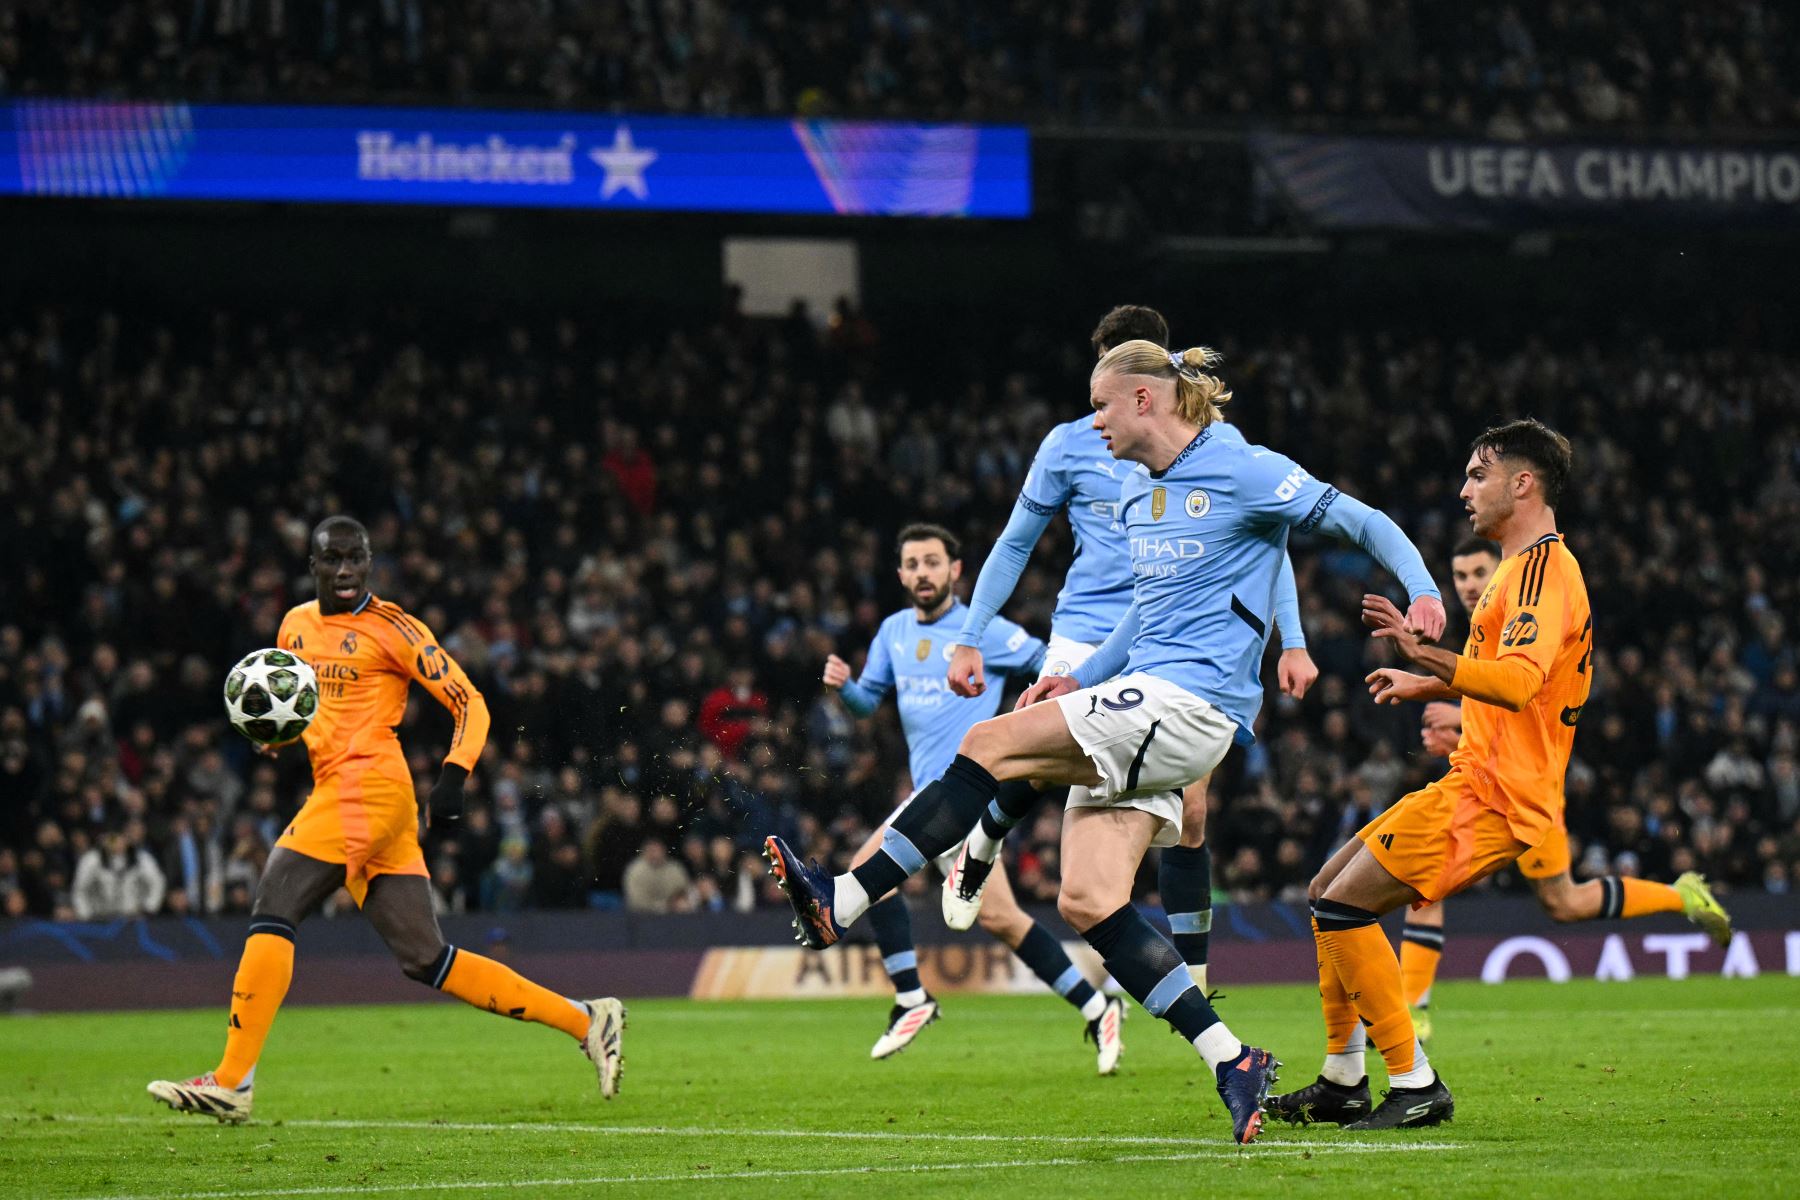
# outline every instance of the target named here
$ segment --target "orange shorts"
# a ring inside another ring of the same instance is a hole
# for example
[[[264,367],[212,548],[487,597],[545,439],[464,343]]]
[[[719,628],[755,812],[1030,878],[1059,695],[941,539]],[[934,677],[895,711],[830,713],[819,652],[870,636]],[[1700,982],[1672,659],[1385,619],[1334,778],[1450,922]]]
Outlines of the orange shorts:
[[[1382,866],[1398,879],[1413,888],[1428,902],[1437,902],[1517,859],[1528,847],[1515,837],[1506,816],[1481,803],[1470,791],[1456,783],[1440,780],[1408,795],[1369,822],[1357,835]]]
[[[1530,880],[1542,880],[1569,873],[1572,865],[1571,854],[1566,827],[1559,820],[1549,831],[1539,845],[1524,852],[1518,860],[1518,867],[1521,875]]]
[[[382,874],[429,876],[417,832],[418,806],[411,783],[369,773],[353,778],[335,777],[318,784],[276,845],[321,861],[345,863],[347,888],[360,907],[371,879]]]

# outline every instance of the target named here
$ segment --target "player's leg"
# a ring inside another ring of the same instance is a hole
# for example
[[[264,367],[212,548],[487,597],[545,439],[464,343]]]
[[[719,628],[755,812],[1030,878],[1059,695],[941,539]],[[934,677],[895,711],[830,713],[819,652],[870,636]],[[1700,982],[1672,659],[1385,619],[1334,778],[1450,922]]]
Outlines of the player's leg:
[[[982,722],[966,734],[957,756],[941,778],[925,787],[897,814],[884,832],[882,848],[850,872],[833,877],[803,863],[779,837],[768,838],[764,853],[795,910],[797,929],[808,946],[819,950],[837,941],[848,926],[866,913],[872,901],[888,894],[932,860],[959,845],[1006,780],[1036,778],[1059,784],[1092,784],[1100,782],[1094,766],[1071,735],[1058,703],[1043,703]]]
[[[999,855],[1007,833],[1033,811],[1051,788],[1044,780],[1010,780],[1002,784],[968,838],[966,845],[945,875],[942,904],[946,924],[961,931],[973,927],[977,919],[987,878]],[[1053,630],[1049,641],[1044,668],[1038,679],[1070,674],[1096,652],[1098,645],[1079,642]]]
[[[1158,888],[1171,928],[1172,939],[1200,989],[1206,991],[1212,909],[1211,860],[1205,841],[1209,776],[1183,790],[1183,817],[1180,843],[1162,850],[1158,872]]]
[[[1390,1081],[1397,1087],[1413,1087],[1430,1080],[1430,1071],[1416,1045],[1401,985],[1398,959],[1378,923],[1381,916],[1420,898],[1416,890],[1393,875],[1365,849],[1353,857],[1313,906],[1317,941],[1324,956],[1329,959],[1348,994],[1352,996],[1376,1046],[1390,1066]]]
[[[1444,946],[1444,911],[1442,903],[1433,903],[1409,913],[1403,928],[1400,958],[1403,992],[1410,1007],[1415,1033],[1422,1044],[1428,1045],[1431,1037],[1430,996]]]
[[[428,878],[410,873],[383,874],[370,879],[362,907],[365,915],[408,976],[487,1012],[549,1026],[574,1038],[594,1058],[604,1096],[616,1094],[622,1062],[620,1046],[624,1016],[623,1007],[610,998],[588,1002],[570,999],[531,981],[501,963],[444,942],[431,902]]]
[[[1526,848],[1513,837],[1507,817],[1485,806],[1455,780],[1444,780],[1407,796],[1358,832],[1361,846],[1313,904],[1319,946],[1330,959],[1388,1067],[1390,1088],[1382,1106],[1351,1128],[1372,1129],[1434,1124],[1454,1114],[1454,1100],[1433,1069],[1410,1025],[1397,958],[1378,922],[1382,915],[1404,904],[1422,900],[1440,900],[1512,861]]]
[[[924,1028],[935,1021],[940,1014],[938,1002],[926,992],[921,983],[909,909],[903,897],[896,892],[871,905],[867,916],[895,993],[886,1027],[871,1050],[871,1058],[882,1059],[905,1049]],[[875,830],[852,858],[852,866],[865,862],[881,846],[882,830]]]
[[[1194,1046],[1214,1072],[1220,1092],[1234,1118],[1234,1138],[1242,1143],[1254,1140],[1260,1129],[1262,1104],[1276,1066],[1267,1052],[1240,1042],[1215,1012],[1171,942],[1130,901],[1137,868],[1165,822],[1149,810],[1121,806],[1069,808],[1065,814],[1061,859],[1063,877],[1058,909],[1066,921],[1094,948],[1115,980],[1149,1012],[1167,1022]]]
[[[1367,1046],[1367,1031],[1335,965],[1319,941],[1319,923],[1316,917],[1312,920],[1326,1047],[1321,1073],[1315,1083],[1292,1092],[1269,1098],[1269,1113],[1294,1123],[1323,1123],[1349,1124],[1370,1112],[1368,1082],[1364,1064]],[[1361,850],[1362,842],[1353,838],[1331,856],[1309,884],[1309,901],[1315,904]]]
[[[431,903],[428,880],[420,875],[384,874],[371,879],[363,905],[364,914],[396,958],[404,974],[474,1006],[499,1015],[548,1025],[579,1041],[585,1038],[591,1022],[588,1010],[580,1001],[572,1000],[529,981],[503,964],[444,942]]]
[[[1398,959],[1378,922],[1381,915],[1421,897],[1415,887],[1399,879],[1365,849],[1353,858],[1314,906],[1315,936],[1322,953],[1330,961],[1389,1070],[1388,1098],[1367,1117],[1348,1123],[1350,1129],[1366,1129],[1436,1124],[1454,1115],[1454,1100],[1433,1069],[1413,1028],[1403,994]]]
[[[322,861],[279,845],[272,851],[256,891],[248,933],[234,979],[225,1050],[219,1065],[212,1071],[187,1081],[156,1080],[149,1085],[150,1095],[178,1110],[203,1113],[234,1122],[249,1116],[254,1070],[269,1032],[292,980],[296,929],[302,919],[345,882],[345,864]]]
[[[1316,1082],[1289,1093],[1270,1097],[1267,1107],[1270,1114],[1294,1124],[1330,1123],[1344,1126],[1367,1116],[1372,1109],[1366,1066],[1367,1032],[1335,966],[1319,942],[1320,930],[1317,918],[1312,921],[1323,1020],[1326,1033],[1326,1053]]]
[[[233,986],[233,1001],[224,1056],[214,1073],[225,1086],[232,1086],[251,1077],[265,1040],[292,979],[297,924],[345,883],[345,864],[318,860],[279,845],[271,852],[254,899],[248,937]]]
[[[1007,834],[1036,808],[1045,794],[1030,780],[1011,780],[1001,785],[969,835],[968,845],[970,857],[979,862],[990,864],[994,863]]]
[[[1029,916],[1018,904],[1004,867],[994,872],[979,919],[982,929],[1010,948],[1035,975],[1079,1012],[1085,1023],[1085,1035],[1095,1043],[1099,1057],[1099,1074],[1113,1074],[1122,1051],[1123,1002],[1103,996],[1072,961],[1057,938]]]
[[[1670,885],[1632,877],[1612,876],[1576,883],[1569,872],[1572,865],[1566,830],[1560,825],[1553,827],[1544,841],[1521,856],[1518,865],[1546,912],[1557,922],[1567,923],[1592,919],[1626,919],[1663,913],[1681,913],[1703,929],[1722,947],[1730,941],[1730,920],[1705,883],[1704,877],[1689,871]]]
[[[1007,834],[1037,806],[1044,793],[1035,781],[1011,780],[1002,784],[946,872],[942,892],[942,908],[946,923],[953,929],[964,930],[972,927],[978,918],[986,885]]]

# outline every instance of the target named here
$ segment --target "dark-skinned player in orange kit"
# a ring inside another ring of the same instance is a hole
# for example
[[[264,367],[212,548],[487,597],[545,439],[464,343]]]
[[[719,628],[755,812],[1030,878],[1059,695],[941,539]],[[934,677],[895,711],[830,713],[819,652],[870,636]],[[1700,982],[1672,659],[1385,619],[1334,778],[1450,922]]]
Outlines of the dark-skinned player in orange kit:
[[[340,887],[348,890],[409,977],[492,1013],[544,1024],[570,1035],[595,1066],[602,1095],[610,1099],[619,1090],[625,1010],[617,999],[572,1000],[525,979],[507,966],[445,943],[434,913],[420,834],[429,823],[460,820],[464,785],[485,744],[490,719],[483,697],[426,626],[399,606],[374,596],[367,587],[372,558],[367,530],[351,517],[324,520],[312,533],[310,563],[319,598],[289,610],[281,625],[277,644],[310,663],[320,682],[320,710],[303,736],[315,787],[271,853],[256,892],[245,948],[235,977],[224,1056],[216,1069],[186,1081],[154,1081],[149,1094],[173,1108],[238,1123],[251,1112],[253,1077],[267,1036],[292,979],[297,924]],[[422,812],[396,732],[413,682],[424,688],[454,718],[451,747]]]

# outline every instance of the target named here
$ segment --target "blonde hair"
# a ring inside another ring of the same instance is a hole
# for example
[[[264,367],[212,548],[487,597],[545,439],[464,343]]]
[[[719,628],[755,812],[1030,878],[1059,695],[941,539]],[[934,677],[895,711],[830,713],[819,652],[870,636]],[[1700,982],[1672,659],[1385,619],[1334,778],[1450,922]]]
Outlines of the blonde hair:
[[[1231,399],[1232,393],[1220,379],[1205,370],[1222,362],[1223,356],[1211,347],[1192,347],[1175,353],[1147,340],[1131,340],[1118,345],[1101,357],[1090,378],[1122,374],[1143,375],[1172,380],[1176,387],[1176,413],[1185,422],[1204,428],[1223,419],[1219,408]]]

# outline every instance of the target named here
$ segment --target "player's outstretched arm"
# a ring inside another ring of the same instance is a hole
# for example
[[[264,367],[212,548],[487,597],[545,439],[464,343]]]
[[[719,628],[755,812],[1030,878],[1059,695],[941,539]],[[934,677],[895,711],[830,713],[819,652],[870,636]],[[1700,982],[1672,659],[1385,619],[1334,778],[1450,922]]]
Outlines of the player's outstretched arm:
[[[1449,684],[1431,675],[1421,675],[1392,668],[1380,668],[1364,678],[1369,687],[1371,696],[1376,704],[1396,704],[1404,702],[1455,702],[1462,697]]]
[[[1421,554],[1401,529],[1385,514],[1350,496],[1340,493],[1330,498],[1317,523],[1317,528],[1360,546],[1403,584],[1412,603],[1406,616],[1407,623],[1428,643],[1442,636],[1447,620],[1439,589],[1432,579]]]
[[[867,716],[878,708],[883,698],[894,686],[892,662],[887,649],[886,627],[885,623],[871,643],[866,656],[864,671],[860,679],[851,679],[848,664],[835,654],[828,657],[822,680],[829,686],[838,689],[843,703],[856,716]]]
[[[1037,542],[1052,520],[1055,510],[1021,495],[1017,501],[1007,525],[990,551],[977,577],[963,626],[956,639],[956,645],[979,649],[988,626],[1011,596]]]
[[[1406,682],[1420,677],[1387,669],[1370,674],[1369,681],[1378,703],[1384,701],[1377,691],[1385,683],[1406,688],[1418,687],[1418,695],[1403,695],[1398,699],[1471,699],[1517,712],[1523,710],[1541,689],[1547,674],[1532,658],[1521,655],[1491,661],[1472,659],[1422,642],[1416,629],[1385,596],[1365,595],[1362,615],[1374,638],[1388,641],[1403,658],[1428,672],[1442,686],[1443,696],[1421,684],[1415,685]]]
[[[1407,621],[1429,642],[1441,636],[1447,620],[1439,590],[1416,547],[1390,518],[1360,501],[1316,480],[1302,467],[1275,451],[1257,451],[1244,465],[1240,492],[1247,511],[1256,519],[1279,522],[1300,532],[1323,531],[1362,548],[1405,585],[1412,604]]]
[[[979,649],[988,625],[1010,597],[1035,545],[1056,513],[1069,502],[1073,492],[1069,474],[1061,459],[1066,426],[1051,429],[1041,442],[1007,524],[984,563],[971,597],[969,613],[955,643],[960,646]],[[953,672],[949,682],[955,694],[967,696],[979,694],[982,687],[968,688],[969,670],[959,676]]]

